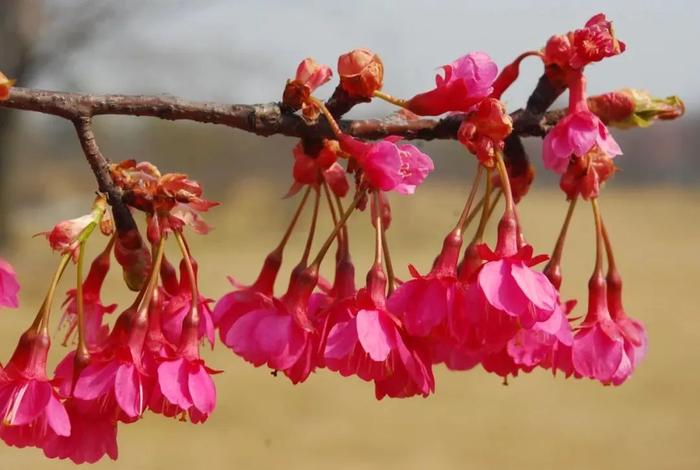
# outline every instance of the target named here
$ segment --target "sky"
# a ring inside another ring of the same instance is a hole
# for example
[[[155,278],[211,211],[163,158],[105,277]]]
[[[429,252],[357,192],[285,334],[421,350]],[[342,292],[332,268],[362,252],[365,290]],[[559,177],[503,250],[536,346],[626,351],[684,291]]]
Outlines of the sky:
[[[308,55],[335,68],[338,55],[358,47],[369,47],[381,55],[385,65],[385,92],[404,98],[432,87],[436,68],[470,51],[485,51],[502,67],[523,51],[541,48],[550,35],[581,27],[590,16],[603,11],[614,21],[617,36],[627,43],[628,50],[622,55],[587,68],[589,92],[593,94],[626,87],[647,88],[656,96],[681,95],[690,111],[700,106],[700,58],[694,51],[699,40],[700,2],[688,0],[644,1],[627,0],[599,2],[504,0],[479,1],[431,1],[417,0],[387,1],[212,1],[193,2],[156,0],[144,6],[135,0],[124,0],[119,8],[123,11],[85,42],[76,53],[66,57],[64,74],[37,77],[34,86],[92,92],[167,93],[194,99],[246,103],[280,100],[285,80],[293,75],[297,64]],[[504,97],[512,109],[522,106],[542,70],[536,58],[524,62],[521,79]],[[355,111],[356,115],[369,115],[384,111],[382,105],[371,104]],[[334,88],[330,83],[319,95],[330,94]],[[71,6],[71,0],[62,0],[58,2]]]

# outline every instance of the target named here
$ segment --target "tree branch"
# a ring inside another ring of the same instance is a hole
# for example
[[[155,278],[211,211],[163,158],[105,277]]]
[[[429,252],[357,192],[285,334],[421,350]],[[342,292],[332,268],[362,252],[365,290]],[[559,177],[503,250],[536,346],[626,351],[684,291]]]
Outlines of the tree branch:
[[[280,135],[303,138],[314,137],[333,137],[332,131],[324,120],[310,125],[296,114],[287,111],[278,103],[247,105],[229,105],[220,103],[191,101],[172,96],[124,95],[92,95],[49,91],[12,87],[8,100],[0,102],[1,107],[38,112],[57,116],[74,121],[79,118],[106,115],[148,116],[168,120],[187,120],[228,126],[263,136]],[[431,140],[436,139],[455,139],[463,117],[458,115],[450,116],[440,119],[410,119],[400,114],[394,114],[382,119],[354,120],[341,120],[340,125],[344,132],[360,138],[378,139],[391,135],[396,135],[409,139]],[[517,136],[543,136],[552,120],[546,115],[536,123],[530,122],[525,126],[519,126],[518,122],[525,116],[526,112],[519,110],[511,114],[514,120]]]
[[[103,156],[98,147],[95,138],[92,128],[91,117],[84,115],[78,115],[72,119],[79,140],[87,160],[88,161],[97,180],[99,191],[107,195],[108,202],[111,206],[115,224],[118,233],[123,234],[133,230],[137,230],[137,226],[129,209],[122,199],[122,190],[113,182],[109,168],[109,161]]]

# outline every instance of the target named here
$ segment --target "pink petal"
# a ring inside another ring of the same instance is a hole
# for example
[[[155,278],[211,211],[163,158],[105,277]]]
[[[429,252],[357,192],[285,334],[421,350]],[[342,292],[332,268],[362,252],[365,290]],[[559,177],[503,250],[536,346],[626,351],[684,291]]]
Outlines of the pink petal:
[[[379,362],[384,361],[395,346],[395,333],[387,319],[383,318],[379,311],[373,310],[360,310],[357,314],[356,319],[356,323],[358,339],[364,349],[369,355],[372,360]]]
[[[18,306],[18,294],[20,286],[17,280],[15,272],[12,266],[0,257],[0,307],[17,308]]]
[[[572,348],[572,359],[575,370],[583,376],[597,379],[603,382],[609,381],[618,369],[622,360],[623,352],[623,347],[622,342],[613,340],[596,325],[586,330],[582,330],[575,336]]]
[[[11,418],[11,425],[19,426],[31,423],[44,411],[52,395],[52,387],[47,381],[29,380],[22,386],[15,388],[15,394],[11,400],[11,406],[10,413],[14,407],[17,410]]]
[[[110,386],[114,385],[115,376],[119,367],[118,363],[114,361],[110,361],[103,364],[91,364],[82,371],[77,381],[73,392],[75,397],[84,400],[93,400],[107,392]]]
[[[503,311],[512,316],[519,316],[525,312],[529,305],[529,301],[522,292],[511,274],[511,262],[503,260],[487,262],[480,271],[478,277],[478,284],[485,296],[488,302],[495,308]]]
[[[188,381],[188,385],[194,406],[201,412],[207,415],[213,411],[216,403],[216,391],[214,383],[212,379],[203,366],[199,365],[196,371],[189,373]]]
[[[325,349],[324,356],[330,359],[340,359],[350,355],[358,340],[357,331],[354,320],[344,322],[340,322],[333,326],[328,336]]]
[[[187,378],[188,376],[187,365],[184,358],[179,358],[175,360],[163,362],[158,368],[157,372],[160,389],[163,395],[168,401],[184,410],[189,409],[192,405],[192,401],[187,386]]]
[[[62,436],[69,436],[71,432],[71,423],[65,408],[61,402],[52,394],[50,397],[46,410],[46,415],[48,424],[57,435]]]
[[[511,270],[512,276],[527,298],[538,308],[552,312],[556,308],[558,296],[558,293],[554,287],[545,275],[526,266],[521,262],[511,264]]]
[[[119,367],[115,376],[114,389],[115,397],[118,404],[125,413],[132,418],[140,416],[143,410],[143,405],[144,401],[142,385],[138,376],[138,372],[133,364],[124,364]]]

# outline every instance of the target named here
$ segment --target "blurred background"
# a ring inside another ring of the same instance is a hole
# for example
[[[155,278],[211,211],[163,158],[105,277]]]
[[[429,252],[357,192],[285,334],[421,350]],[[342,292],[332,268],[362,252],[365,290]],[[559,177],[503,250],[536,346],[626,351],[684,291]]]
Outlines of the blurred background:
[[[700,469],[700,335],[695,294],[700,277],[700,163],[695,150],[700,143],[700,61],[692,51],[699,38],[700,3],[688,1],[551,2],[510,0],[498,2],[418,1],[389,2],[177,1],[3,0],[0,4],[0,69],[20,86],[97,93],[166,93],[193,99],[246,104],[279,100],[286,80],[305,56],[334,66],[338,55],[360,46],[378,51],[385,63],[385,91],[404,97],[432,87],[435,68],[469,51],[484,50],[503,66],[524,50],[540,48],[550,35],[581,27],[591,15],[603,10],[615,23],[617,35],[629,46],[625,54],[587,68],[591,95],[625,87],[648,88],[655,96],[681,95],[688,109],[684,118],[642,130],[613,131],[625,153],[615,161],[622,169],[605,189],[601,203],[625,279],[627,312],[646,323],[651,347],[647,359],[624,387],[612,388],[537,372],[511,380],[508,386],[479,369],[459,374],[436,368],[437,392],[431,398],[375,402],[372,385],[320,371],[299,387],[246,364],[222,346],[204,353],[213,366],[226,372],[216,377],[219,399],[216,413],[202,426],[151,417],[119,429],[120,460],[99,462],[97,468],[163,469],[167,468],[444,469],[459,468]],[[193,250],[200,263],[203,293],[217,299],[229,288],[225,275],[252,282],[266,253],[277,243],[296,202],[281,199],[290,183],[292,138],[261,138],[224,127],[132,117],[98,117],[95,130],[103,152],[114,161],[130,158],[152,161],[164,171],[186,172],[203,184],[210,198],[224,203],[206,218],[216,228],[206,239],[192,236]],[[0,360],[9,357],[18,336],[32,318],[57,260],[41,238],[31,238],[60,220],[87,213],[96,185],[69,123],[58,118],[0,109],[0,254],[16,266],[23,285],[20,310],[2,312]],[[455,142],[420,143],[438,168],[412,199],[394,197],[394,223],[390,232],[393,259],[403,278],[409,261],[425,271],[460,212],[473,171],[472,158]],[[540,168],[538,139],[526,142],[539,171],[534,186],[521,206],[525,234],[538,252],[550,252],[567,206],[554,178]],[[564,296],[585,299],[586,281],[594,262],[591,212],[582,204],[574,218],[565,263]],[[0,447],[0,468],[69,468],[69,463],[46,460],[39,450]],[[353,250],[359,280],[367,269],[372,248],[366,216],[353,219]],[[504,97],[511,110],[522,106],[542,70],[535,60],[524,62],[520,79]],[[392,109],[375,103],[356,107],[348,117],[381,116]],[[111,297],[125,303],[128,297],[115,274],[107,288]],[[290,248],[299,251],[307,226],[304,221]],[[67,351],[57,345],[54,360]],[[299,252],[289,251],[290,265]]]

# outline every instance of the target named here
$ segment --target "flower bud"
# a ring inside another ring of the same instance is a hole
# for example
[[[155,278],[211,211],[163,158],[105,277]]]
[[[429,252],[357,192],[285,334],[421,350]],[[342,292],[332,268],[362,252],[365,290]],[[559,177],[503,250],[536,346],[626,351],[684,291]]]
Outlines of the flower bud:
[[[676,96],[672,96],[665,98],[656,98],[646,91],[634,89],[624,89],[597,96],[589,99],[589,105],[592,111],[602,119],[608,125],[619,128],[648,127],[656,120],[671,120],[682,116],[685,111],[685,106],[682,100]]]
[[[139,291],[144,285],[150,273],[151,267],[151,253],[143,242],[142,237],[136,228],[123,233],[118,233],[115,243],[114,251],[116,259],[123,269],[123,275],[126,285],[133,291]]]
[[[340,56],[338,60],[338,71],[340,78],[340,86],[351,96],[370,98],[374,93],[382,88],[383,82],[383,63],[378,55],[368,49],[356,49],[348,53]]]

